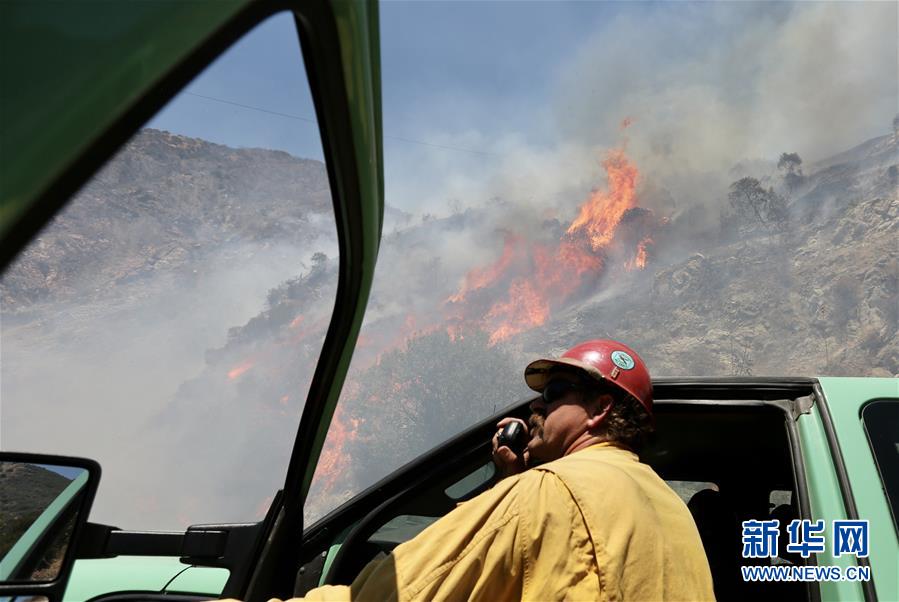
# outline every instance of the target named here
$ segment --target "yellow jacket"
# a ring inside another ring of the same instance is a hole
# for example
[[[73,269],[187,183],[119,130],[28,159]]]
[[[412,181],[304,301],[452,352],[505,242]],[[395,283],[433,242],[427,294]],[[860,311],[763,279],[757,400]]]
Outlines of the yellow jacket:
[[[640,462],[634,453],[606,444],[598,444],[499,482],[493,489],[463,504],[411,540],[398,546],[389,557],[371,562],[350,586],[324,586],[308,592],[306,600],[366,600],[381,601],[482,600],[489,601],[514,600],[714,600],[709,568],[695,524],[684,503],[651,468]]]

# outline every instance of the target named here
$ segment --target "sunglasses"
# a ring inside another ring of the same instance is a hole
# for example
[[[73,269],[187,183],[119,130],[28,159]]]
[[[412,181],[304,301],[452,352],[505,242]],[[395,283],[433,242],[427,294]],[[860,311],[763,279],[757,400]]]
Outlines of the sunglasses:
[[[542,398],[546,404],[550,404],[562,399],[572,391],[585,389],[584,385],[573,382],[561,380],[556,380],[548,383],[544,388],[542,392]]]

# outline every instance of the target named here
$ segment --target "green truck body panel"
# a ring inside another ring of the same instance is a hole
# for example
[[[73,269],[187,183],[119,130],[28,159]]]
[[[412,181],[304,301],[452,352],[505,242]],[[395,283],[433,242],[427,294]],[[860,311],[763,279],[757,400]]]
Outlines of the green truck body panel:
[[[861,421],[861,411],[868,402],[878,399],[899,399],[899,379],[881,378],[820,378],[819,381],[832,416],[837,439],[844,459],[859,518],[870,520],[870,559],[876,592],[880,600],[899,600],[899,542],[875,460]]]
[[[229,573],[226,569],[193,566],[178,574],[176,578],[170,583],[167,589],[168,591],[187,592],[195,592],[206,593],[217,596],[222,592],[228,579]]]
[[[831,524],[834,519],[845,519],[847,515],[841,495],[837,473],[833,464],[819,407],[813,406],[809,414],[801,416],[798,422],[799,435],[806,471],[812,516],[813,520],[824,519],[826,524]],[[822,600],[864,600],[861,584],[849,582],[821,582],[820,587]],[[819,565],[839,566],[842,570],[857,564],[854,558],[845,556],[833,558],[830,547],[832,543],[829,535],[826,539],[828,549],[824,555],[819,555]]]
[[[178,557],[152,557],[131,556],[106,559],[76,561],[64,597],[65,602],[81,602],[106,593],[118,591],[144,591],[159,592],[163,590],[173,592],[188,592],[217,596],[223,589],[228,577],[228,570],[222,569],[199,567],[189,567],[181,563]]]

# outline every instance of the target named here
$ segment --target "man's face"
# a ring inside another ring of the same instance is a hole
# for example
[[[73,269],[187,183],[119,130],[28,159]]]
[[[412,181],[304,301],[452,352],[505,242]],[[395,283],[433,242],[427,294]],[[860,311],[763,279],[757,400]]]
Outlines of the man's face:
[[[532,412],[530,419],[531,439],[528,445],[530,459],[543,463],[563,457],[577,439],[587,430],[587,422],[590,417],[589,409],[583,402],[585,391],[580,387],[571,387],[579,382],[576,376],[564,373],[552,375],[544,390],[551,399],[549,403],[542,398],[531,403],[530,407]]]

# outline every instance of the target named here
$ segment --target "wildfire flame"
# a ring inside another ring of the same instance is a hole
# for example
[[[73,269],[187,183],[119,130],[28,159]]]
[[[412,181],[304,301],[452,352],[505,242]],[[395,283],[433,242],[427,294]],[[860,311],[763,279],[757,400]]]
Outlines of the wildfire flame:
[[[649,237],[645,238],[639,243],[634,261],[634,266],[641,270],[645,268],[647,256],[647,245],[652,244],[653,240]]]
[[[465,282],[459,292],[449,298],[449,302],[462,302],[470,292],[490,285],[506,272],[520,248],[523,239],[511,232],[506,232],[503,251],[499,259],[492,264],[483,268],[474,268],[466,274]]]
[[[478,328],[488,334],[489,345],[493,345],[546,323],[554,312],[593,290],[606,270],[644,269],[654,241],[651,236],[660,222],[649,210],[637,206],[638,170],[621,147],[609,150],[600,162],[607,176],[607,186],[592,190],[578,208],[576,216],[569,224],[559,223],[553,214],[544,214],[547,233],[532,241],[520,233],[504,230],[502,248],[495,260],[469,270],[455,293],[444,300],[443,315],[384,313],[377,329],[370,329],[357,341],[356,354],[364,366],[379,365],[387,353],[399,348],[409,348],[411,341],[427,334],[444,330],[453,342]],[[316,471],[316,479],[324,491],[333,491],[348,470],[354,442],[360,439],[363,422],[343,403],[338,405]],[[278,344],[296,345],[314,333],[322,334],[328,323],[327,317],[295,315]],[[252,359],[237,365],[228,372],[228,380],[235,380],[259,363],[261,371],[266,367],[267,354],[256,349]],[[366,393],[363,384],[347,380],[342,396],[375,404],[380,400]],[[402,403],[404,383],[394,384],[395,403]],[[290,407],[290,396],[283,395],[276,407],[286,412]],[[633,121],[629,116],[621,122],[621,130],[627,129]]]
[[[589,240],[594,251],[609,245],[614,235],[615,229],[626,211],[635,206],[635,195],[638,172],[637,167],[630,162],[622,149],[612,149],[602,163],[608,178],[608,190],[595,190],[588,201],[583,204],[576,219],[572,222],[567,231],[570,236],[585,235]]]
[[[414,313],[407,314],[401,327],[393,338],[386,341],[382,341],[379,347],[379,351],[374,360],[374,364],[380,364],[384,355],[397,349],[407,349],[410,343],[417,338],[433,333],[441,328],[441,324],[431,324],[419,326],[419,322]],[[451,327],[446,327],[448,333],[453,333]]]
[[[255,363],[251,360],[246,360],[228,371],[227,376],[228,380],[234,381],[245,373],[249,370],[254,367]]]
[[[446,301],[455,324],[448,326],[452,337],[461,333],[458,324],[474,321],[489,332],[491,345],[546,322],[554,308],[561,306],[586,283],[599,277],[605,265],[605,251],[615,238],[616,230],[626,212],[636,206],[637,168],[627,157],[622,147],[608,152],[602,163],[608,177],[608,188],[595,190],[579,208],[577,217],[570,224],[561,239],[549,242],[531,242],[516,234],[506,232],[501,256],[490,265],[469,270],[459,291]],[[478,317],[471,294],[483,289],[506,291]],[[642,241],[637,251],[636,265],[643,268],[646,258],[646,247],[651,241]],[[525,273],[520,273],[519,266],[529,266]],[[630,121],[626,119],[622,127],[629,125]]]
[[[359,429],[363,420],[348,416],[344,410],[345,406],[339,404],[334,413],[316,470],[316,478],[321,480],[325,490],[330,490],[335,484],[338,478],[345,473],[350,456],[345,451],[346,446],[351,442],[357,440],[359,436]]]
[[[499,324],[491,333],[489,341],[492,345],[513,335],[544,323],[550,314],[548,301],[535,287],[533,283],[524,278],[517,278],[512,283],[509,290],[509,301],[500,301],[493,305],[485,317],[487,322],[499,322]]]
[[[307,320],[304,315],[299,315],[293,319],[289,325],[289,330],[291,331],[291,335],[287,341],[291,345],[297,344],[311,335],[320,335],[328,323],[328,316],[321,316],[317,319]]]

